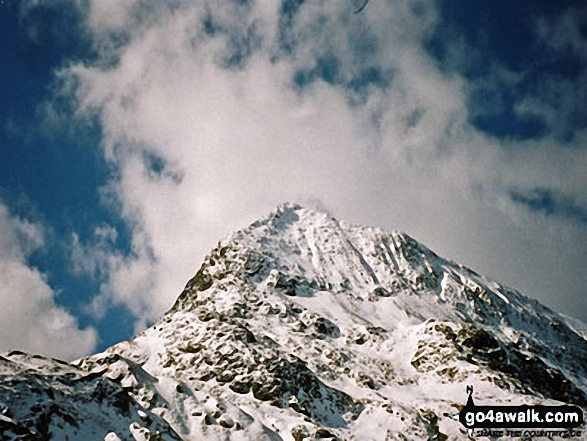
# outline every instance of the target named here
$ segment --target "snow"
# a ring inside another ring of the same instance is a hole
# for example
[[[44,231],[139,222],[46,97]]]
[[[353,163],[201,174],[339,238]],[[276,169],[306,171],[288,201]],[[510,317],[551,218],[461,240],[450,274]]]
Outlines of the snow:
[[[16,353],[0,364],[0,375],[7,379],[31,369],[43,376],[69,374],[81,377],[91,372],[121,386],[131,399],[131,418],[116,418],[116,431],[100,432],[105,440],[145,439],[160,430],[164,439],[209,440],[293,440],[293,433],[326,436],[326,431],[346,440],[396,440],[400,433],[408,440],[426,439],[431,430],[458,440],[466,433],[455,417],[467,398],[466,385],[474,384],[476,402],[491,404],[557,402],[587,397],[587,342],[581,334],[587,327],[564,318],[519,293],[442,258],[405,234],[354,225],[287,203],[251,225],[226,237],[205,260],[198,276],[191,280],[174,307],[151,327],[129,341],[118,344],[101,353],[78,361],[78,367]],[[79,408],[84,428],[98,425],[98,415],[111,410],[90,401]],[[557,388],[531,378],[548,375],[546,369],[557,372],[569,381]],[[22,405],[23,413],[1,417],[18,421],[37,401],[47,399],[28,392],[29,401]],[[507,354],[509,365],[505,370],[494,354]],[[65,425],[61,435],[83,433]]]

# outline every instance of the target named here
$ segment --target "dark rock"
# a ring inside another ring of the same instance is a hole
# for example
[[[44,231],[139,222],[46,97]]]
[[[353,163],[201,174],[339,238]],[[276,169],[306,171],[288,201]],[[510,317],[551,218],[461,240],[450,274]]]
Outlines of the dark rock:
[[[329,431],[323,428],[321,428],[316,431],[315,436],[316,439],[326,439],[324,438],[338,439],[336,436]]]
[[[234,379],[236,375],[234,371],[228,370],[224,370],[216,376],[216,380],[220,383],[226,383],[230,382]]]
[[[209,372],[204,372],[203,374],[199,376],[198,380],[201,381],[206,382],[212,379],[214,376],[211,372],[207,371]]]
[[[230,420],[226,419],[220,419],[219,421],[219,425],[225,428],[231,429],[230,428],[234,427],[234,422]]]
[[[241,327],[236,328],[233,334],[234,338],[239,341],[247,343],[253,343],[257,342],[257,340],[254,334],[247,328],[243,326],[239,326]]]
[[[229,386],[230,389],[237,393],[243,394],[247,394],[250,390],[252,385],[251,381],[247,379],[246,380],[240,379],[242,380],[234,380]]]
[[[431,441],[444,441],[448,440],[448,436],[442,433],[439,428],[438,421],[438,417],[433,411],[429,410],[422,410],[421,413],[422,418],[427,422],[428,439]]]
[[[314,326],[319,333],[323,335],[331,337],[336,338],[340,336],[340,330],[334,323],[324,317],[320,317],[314,322]]]
[[[362,334],[355,338],[354,342],[359,345],[360,345],[364,344],[367,340],[367,336],[366,336]]]
[[[512,346],[508,347],[486,331],[479,328],[465,328],[460,330],[455,343],[462,354],[462,358],[473,364],[486,366],[495,371],[504,373],[520,382],[528,393],[534,392],[553,399],[585,407],[587,406],[587,396],[558,370],[550,367],[540,358],[532,354],[526,354]]]
[[[358,383],[369,388],[373,390],[377,389],[378,387],[374,380],[369,376],[368,375],[361,372],[357,375],[357,379]]]
[[[96,399],[99,402],[106,401],[110,401],[116,408],[120,410],[122,414],[128,416],[130,413],[130,405],[134,400],[122,389],[116,384],[105,378],[99,378],[92,394],[92,398]]]
[[[366,329],[370,334],[378,336],[385,334],[387,331],[387,330],[381,327],[367,327]]]
[[[277,398],[277,393],[279,392],[278,388],[278,384],[273,384],[273,382],[263,383],[253,382],[252,387],[253,396],[257,399],[264,401],[269,401],[273,399]],[[277,383],[279,383],[278,379],[273,380]]]
[[[218,318],[218,314],[214,311],[203,311],[198,314],[198,319],[201,321],[205,322]]]
[[[201,348],[198,344],[197,346],[191,346],[183,347],[179,347],[178,350],[182,352],[195,354],[200,352]]]
[[[257,252],[253,251],[249,251],[246,256],[246,259],[243,268],[244,272],[250,277],[260,272],[264,265],[265,259],[263,255]]]
[[[287,278],[284,274],[280,273],[279,274],[276,281],[275,287],[280,290],[285,294],[289,296],[296,296],[296,287],[298,283],[297,279],[293,278]]]
[[[464,340],[462,340],[461,344],[470,348],[476,351],[489,351],[493,349],[498,349],[500,346],[496,338],[483,329],[477,328],[469,331]]]
[[[300,425],[298,425],[293,428],[292,427],[291,433],[294,439],[294,441],[302,441],[310,437],[310,434],[306,426]]]
[[[179,393],[183,394],[187,394],[189,390],[186,386],[180,383],[179,382],[176,386],[176,392]]]
[[[198,291],[205,291],[211,287],[213,283],[213,279],[206,271],[204,266],[202,266],[193,278],[186,284],[186,289],[195,289]]]
[[[393,294],[386,289],[382,287],[378,287],[374,289],[372,293],[374,297],[389,297]]]

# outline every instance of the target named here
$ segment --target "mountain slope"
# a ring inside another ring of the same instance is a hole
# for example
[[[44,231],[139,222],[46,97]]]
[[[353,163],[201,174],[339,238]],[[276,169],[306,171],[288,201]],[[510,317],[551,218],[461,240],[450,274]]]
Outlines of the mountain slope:
[[[466,400],[465,385],[474,384],[476,402],[491,404],[572,403],[587,408],[587,341],[570,328],[561,316],[515,291],[487,279],[462,266],[443,259],[405,234],[348,224],[321,213],[285,203],[263,219],[221,241],[187,285],[174,306],[148,330],[101,353],[83,359],[68,367],[120,387],[128,396],[132,408],[148,414],[152,427],[137,415],[133,421],[163,438],[258,440],[333,438],[363,440],[408,439],[458,439],[466,433],[455,417]],[[135,436],[128,426],[113,430],[118,437]],[[45,396],[29,391],[29,402],[46,402]],[[0,401],[16,416],[5,396],[0,394]]]
[[[81,440],[106,439],[113,441],[117,439],[155,439],[152,435],[159,434],[166,439],[180,439],[166,421],[139,405],[123,387],[107,378],[100,372],[89,373],[65,362],[36,355],[32,356],[18,351],[14,351],[0,358],[0,429],[1,439],[43,440],[52,439],[77,439]]]

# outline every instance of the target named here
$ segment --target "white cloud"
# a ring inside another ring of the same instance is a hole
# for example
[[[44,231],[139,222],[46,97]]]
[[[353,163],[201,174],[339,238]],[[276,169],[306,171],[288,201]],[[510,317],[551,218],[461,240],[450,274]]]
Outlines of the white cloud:
[[[352,15],[352,2],[314,1],[302,4],[290,28],[284,29],[275,2],[174,2],[175,8],[142,9],[140,1],[100,12],[99,0],[90,1],[89,28],[103,49],[117,46],[103,43],[124,28],[129,42],[102,55],[106,59],[119,56],[118,62],[93,66],[76,63],[59,74],[72,88],[81,115],[97,115],[102,124],[104,153],[118,173],[107,189],[119,205],[121,215],[134,229],[130,256],[112,256],[100,301],[125,302],[140,319],[152,320],[169,308],[206,253],[220,237],[258,217],[283,200],[325,204],[334,214],[354,221],[405,230],[443,254],[508,283],[569,314],[580,314],[587,277],[582,269],[587,260],[581,245],[587,238],[586,225],[530,212],[511,202],[508,191],[548,186],[584,203],[586,149],[561,149],[555,139],[507,143],[486,137],[468,124],[467,96],[472,86],[463,78],[442,72],[421,45],[439,22],[433,1],[371,2],[361,14]],[[326,58],[333,60],[332,83],[318,79],[300,90],[293,82],[296,72],[308,72]],[[365,86],[361,102],[347,84],[367,68],[375,68],[389,83],[388,87]],[[154,170],[150,165],[154,156],[163,160],[164,170]],[[239,49],[244,61],[230,65],[228,61]],[[284,34],[292,52],[282,48]]]
[[[0,305],[0,351],[16,349],[67,359],[71,359],[89,353],[95,346],[97,339],[96,331],[90,327],[80,331],[76,319],[64,309],[55,304],[56,294],[48,284],[43,274],[27,264],[27,258],[30,253],[44,245],[43,229],[38,225],[11,215],[5,205],[0,202]]]
[[[87,309],[88,313],[99,319],[103,318],[112,302],[126,304],[138,319],[134,325],[137,332],[145,328],[145,319],[150,317],[149,313],[153,307],[149,302],[153,300],[151,296],[142,294],[151,292],[153,283],[153,277],[150,273],[154,264],[148,243],[139,240],[140,231],[136,233],[134,238],[133,249],[130,256],[125,256],[116,246],[117,231],[109,225],[101,225],[94,230],[94,236],[89,243],[85,244],[81,242],[78,235],[72,234],[71,255],[74,273],[88,276],[102,285],[102,294],[94,298]]]

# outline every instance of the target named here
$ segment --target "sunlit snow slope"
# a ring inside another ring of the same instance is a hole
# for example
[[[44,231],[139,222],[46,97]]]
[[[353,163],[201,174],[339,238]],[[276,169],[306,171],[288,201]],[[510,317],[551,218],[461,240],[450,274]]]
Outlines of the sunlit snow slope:
[[[560,315],[515,291],[487,279],[462,266],[443,259],[405,234],[348,224],[325,214],[285,203],[263,219],[221,241],[187,285],[172,309],[146,331],[101,353],[70,364],[13,353],[0,358],[0,428],[10,440],[33,436],[78,439],[294,440],[327,439],[364,440],[439,440],[467,438],[456,416],[466,401],[466,385],[473,385],[477,404],[573,403],[587,408],[587,340],[575,332]]]

